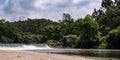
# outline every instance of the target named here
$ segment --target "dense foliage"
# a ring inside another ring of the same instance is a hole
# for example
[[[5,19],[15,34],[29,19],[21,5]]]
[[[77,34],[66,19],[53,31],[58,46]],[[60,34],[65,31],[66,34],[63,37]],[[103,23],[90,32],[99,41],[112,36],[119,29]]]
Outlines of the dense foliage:
[[[112,29],[114,30],[110,31],[106,38],[106,40],[108,44],[107,48],[118,49],[120,49],[120,27],[116,28],[118,29]]]
[[[101,43],[100,46],[104,46],[104,48],[111,48],[109,49],[114,48],[120,48],[119,46],[120,46],[119,42],[120,38],[117,38],[120,36],[118,30],[117,32],[118,28],[116,28],[120,26],[120,0],[102,0],[101,6],[102,7],[98,10],[95,9],[92,16],[94,17],[100,26],[99,30],[101,33],[102,38],[100,40]]]
[[[44,37],[41,35],[37,35],[29,33],[23,33],[16,28],[6,23],[4,22],[6,21],[1,20],[0,23],[0,42],[3,43],[34,43],[32,42],[37,43],[45,43],[46,42],[45,39],[46,41],[45,37]]]
[[[94,9],[94,11],[92,15],[88,15],[84,18],[80,18],[76,20],[73,19],[70,14],[65,13],[63,14],[63,18],[57,22],[53,22],[52,20],[46,19],[31,19],[23,20],[12,22],[6,22],[4,19],[0,20],[0,43],[45,43],[54,45],[54,46],[74,48],[103,48],[116,49],[120,49],[120,13],[120,0],[102,0],[101,6],[99,10]]]
[[[57,22],[54,22],[48,19],[32,19],[28,18],[27,20],[20,21],[8,23],[10,24],[15,27],[16,27],[22,31],[23,32],[28,32],[34,34],[41,34],[42,27],[43,28],[46,26],[51,24],[52,25],[57,25]]]
[[[0,42],[3,43],[13,42],[14,40],[17,36],[17,29],[3,22],[5,21],[1,20],[0,23]]]
[[[78,46],[76,47],[83,48],[95,48],[99,42],[98,34],[98,30],[99,28],[98,23],[94,20],[88,15],[89,16],[86,16],[84,20],[82,20],[80,24],[81,24],[80,27],[80,41],[78,42],[77,43]]]

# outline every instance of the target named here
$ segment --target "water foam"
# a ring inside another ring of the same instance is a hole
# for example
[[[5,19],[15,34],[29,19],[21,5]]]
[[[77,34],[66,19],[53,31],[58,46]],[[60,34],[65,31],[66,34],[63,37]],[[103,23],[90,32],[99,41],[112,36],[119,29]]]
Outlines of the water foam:
[[[53,49],[51,48],[46,44],[0,44],[0,50],[32,50],[45,49]]]

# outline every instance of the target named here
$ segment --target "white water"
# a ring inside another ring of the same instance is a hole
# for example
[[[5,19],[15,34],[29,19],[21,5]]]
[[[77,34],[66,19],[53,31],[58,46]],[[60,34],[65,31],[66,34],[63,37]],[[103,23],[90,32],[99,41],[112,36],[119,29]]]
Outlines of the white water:
[[[51,48],[46,44],[0,44],[0,50],[32,50],[45,49],[53,49]]]

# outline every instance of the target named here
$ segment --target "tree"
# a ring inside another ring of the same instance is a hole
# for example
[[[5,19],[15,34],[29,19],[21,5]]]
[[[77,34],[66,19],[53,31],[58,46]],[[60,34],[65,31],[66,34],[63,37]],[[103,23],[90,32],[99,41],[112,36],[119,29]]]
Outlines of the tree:
[[[73,34],[74,24],[74,19],[69,15],[71,14],[64,13],[63,16],[62,20],[59,21],[60,27],[64,35]]]
[[[23,32],[29,32],[33,34],[38,34],[38,35],[42,33],[41,31],[42,29],[43,28],[48,25],[57,25],[59,23],[55,22],[54,22],[48,19],[31,19],[29,18],[26,20],[14,22],[10,22],[9,24],[15,27],[16,27]]]
[[[115,0],[114,4],[115,6],[116,7],[120,8],[120,0]]]
[[[2,36],[1,37],[0,39],[2,40],[0,42],[3,43],[8,43],[8,39],[6,37]]]
[[[44,27],[42,31],[42,35],[46,36],[48,39],[49,40],[60,40],[62,38],[62,34],[61,31],[60,26],[57,26],[49,25],[45,27]]]
[[[77,47],[80,48],[94,48],[99,44],[98,33],[99,26],[97,22],[90,17],[92,16],[87,15],[84,19],[82,23],[81,22],[80,30],[81,28],[80,33],[80,39],[77,43]]]
[[[80,35],[81,27],[82,24],[84,19],[81,18],[81,19],[76,20],[74,24],[74,28],[73,32],[78,36]]]
[[[109,33],[106,37],[107,44],[107,48],[114,49],[120,49],[120,43],[119,45],[120,39],[120,27],[116,28],[118,29],[114,29],[111,31]]]
[[[102,0],[102,2],[101,6],[106,9],[108,9],[114,6],[113,2],[114,3],[112,0]]]
[[[101,31],[104,37],[105,35],[108,34],[109,31],[113,29],[118,27],[119,25],[120,27],[120,19],[119,21],[120,17],[120,9],[116,8],[112,9],[109,9],[109,10],[104,13],[106,14],[104,14],[97,20],[100,25],[100,33]],[[107,28],[110,28],[108,29],[107,30],[106,32],[106,27]],[[103,33],[107,33],[105,34]],[[104,28],[104,29],[103,30],[103,28]]]
[[[0,41],[1,39],[0,43],[13,43],[17,35],[18,30],[14,27],[10,26],[10,25],[5,23],[5,21],[0,21]]]
[[[120,19],[119,21],[120,17],[120,0],[102,0],[101,6],[102,7],[98,10],[95,9],[92,15],[99,24],[100,25],[100,29],[99,29],[102,34],[102,36],[104,36],[108,34],[110,30],[114,29],[119,26],[120,26],[119,22],[120,24]],[[101,12],[103,13],[100,13]]]

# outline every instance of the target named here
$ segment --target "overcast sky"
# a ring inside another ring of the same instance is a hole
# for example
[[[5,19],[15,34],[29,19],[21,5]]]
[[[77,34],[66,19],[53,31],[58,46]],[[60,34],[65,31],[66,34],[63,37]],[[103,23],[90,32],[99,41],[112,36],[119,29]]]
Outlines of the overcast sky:
[[[83,18],[86,14],[91,14],[94,10],[94,8],[98,8],[97,9],[99,8],[101,4],[101,0],[0,0],[0,19],[6,19],[8,21],[14,21],[19,20],[19,18],[23,19],[28,18],[46,18],[56,21],[61,19],[62,18],[62,14],[64,13],[68,13],[75,19],[79,18]]]

